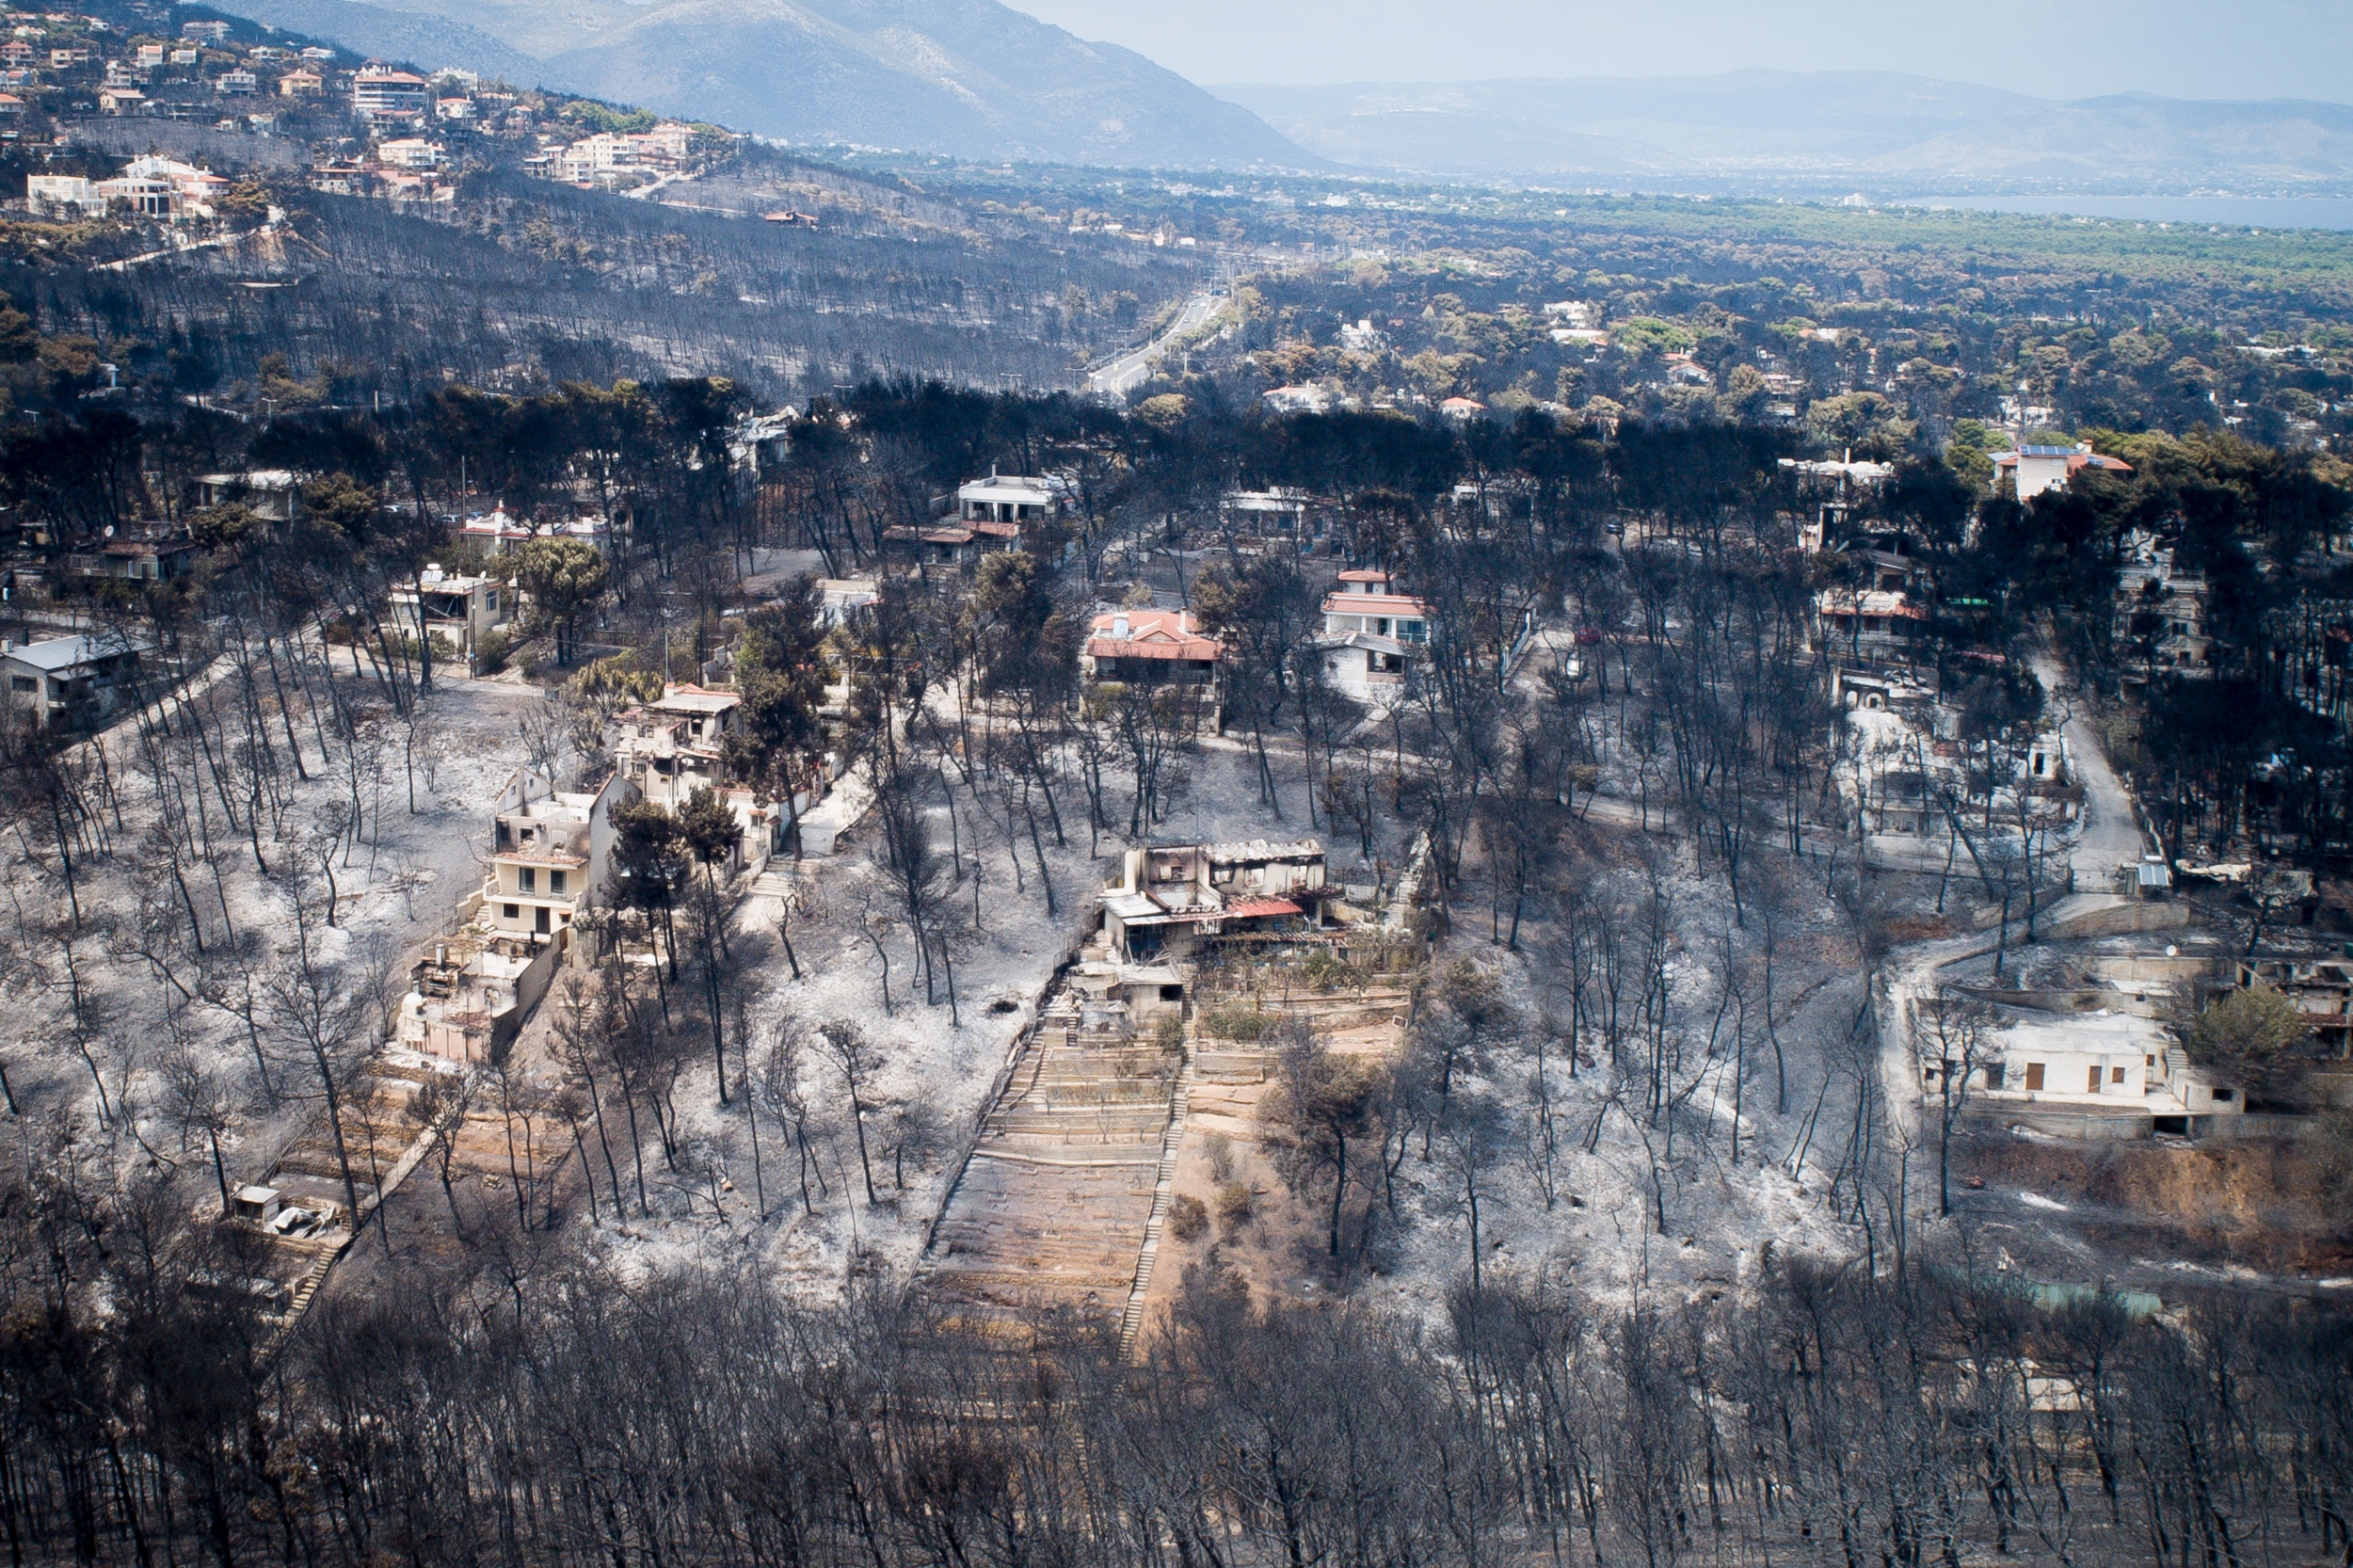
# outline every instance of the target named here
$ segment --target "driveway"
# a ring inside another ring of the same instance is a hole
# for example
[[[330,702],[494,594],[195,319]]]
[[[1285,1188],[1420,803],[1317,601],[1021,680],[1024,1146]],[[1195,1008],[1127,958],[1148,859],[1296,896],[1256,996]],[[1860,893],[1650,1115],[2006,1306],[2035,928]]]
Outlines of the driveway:
[[[2133,800],[2108,760],[2103,736],[2083,717],[2073,700],[2062,701],[2061,693],[2073,689],[2056,659],[2046,651],[2036,654],[2031,665],[2052,701],[2068,713],[2062,727],[2072,766],[2087,792],[2080,827],[2070,857],[2080,888],[2108,891],[2118,867],[2137,864],[2148,847]]]

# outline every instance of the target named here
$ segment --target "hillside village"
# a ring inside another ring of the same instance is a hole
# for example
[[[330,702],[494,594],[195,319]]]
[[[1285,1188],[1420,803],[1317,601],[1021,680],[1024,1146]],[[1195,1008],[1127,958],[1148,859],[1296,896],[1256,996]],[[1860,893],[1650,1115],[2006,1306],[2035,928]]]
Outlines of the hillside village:
[[[748,1125],[663,1134],[674,1168],[692,1145],[713,1185],[702,1224],[724,1220],[765,1104],[807,1176],[809,1065],[760,1067],[762,1019],[875,990],[899,1045],[855,1068],[899,1094],[891,1184],[929,1194],[853,1240],[808,1208],[786,1250],[797,1269],[935,1269],[992,1311],[1044,1285],[1063,1168],[1130,1193],[1109,1250],[1072,1259],[1066,1297],[1144,1328],[1157,1254],[1191,1239],[1230,1186],[1202,1151],[1257,1144],[1294,1016],[1342,1032],[1381,1070],[1406,1058],[1410,1018],[1466,986],[1503,986],[1491,1007],[1542,1016],[1586,1068],[1594,998],[1546,999],[1588,960],[1575,947],[1520,968],[1527,883],[1482,935],[1439,894],[1449,832],[1499,875],[1497,827],[1385,818],[1371,789],[1401,804],[1432,747],[1480,681],[1559,716],[1547,832],[1688,843],[1689,877],[1722,852],[1688,837],[1708,810],[1621,733],[1635,663],[1695,656],[1683,617],[1641,584],[1694,546],[1660,515],[1621,514],[1599,537],[1630,599],[1598,578],[1479,601],[1413,570],[1426,550],[1468,548],[1528,504],[1520,482],[1497,476],[1431,499],[1438,543],[1401,554],[1356,499],[1299,485],[1225,492],[1173,550],[1097,511],[1089,457],[1038,475],[980,474],[929,499],[922,520],[830,529],[806,509],[815,456],[890,413],[743,414],[721,481],[770,542],[728,551],[732,586],[652,647],[610,644],[656,564],[633,509],[578,472],[515,506],[487,496],[413,515],[320,472],[250,470],[199,475],[161,520],[81,538],[27,525],[9,562],[11,700],[41,727],[118,737],[220,693],[220,666],[147,618],[156,595],[231,596],[277,552],[317,552],[329,527],[424,538],[296,634],[269,687],[357,680],[394,699],[368,744],[380,771],[393,724],[413,792],[421,714],[544,696],[551,720],[477,752],[434,809],[481,869],[411,884],[375,962],[408,980],[351,1094],[383,1105],[362,1173],[339,1113],[222,1168],[221,1191],[290,1248],[271,1288],[294,1321],[365,1216],[434,1158],[447,1185],[467,1120],[565,1102],[569,1123],[525,1116],[521,1157],[471,1155],[484,1182],[527,1179],[549,1213],[584,1200],[627,1213],[618,1166],[584,1163],[597,1070],[577,1047],[584,1017],[642,984],[697,984],[710,1053],[753,1104]],[[2171,540],[2143,537],[2117,580],[2118,696],[2099,698],[2046,651],[2021,651],[1954,576],[1983,539],[1929,536],[1887,514],[1890,466],[1844,457],[1776,460],[1784,504],[1754,546],[1805,564],[1773,725],[1821,768],[1820,796],[1769,829],[1829,868],[1830,904],[1791,917],[1827,941],[1893,941],[1875,992],[1891,1117],[1936,1151],[1940,1213],[1987,1205],[1990,1136],[2049,1151],[2125,1138],[2190,1148],[2302,1134],[2352,1099],[2341,946],[2353,921],[2297,852],[2275,789],[2226,822],[2185,791],[2121,779],[2093,716],[2158,684],[2213,680],[2231,657]],[[2125,457],[2027,443],[1997,456],[1974,532],[2041,515],[2135,472]],[[2234,994],[2288,999],[2313,1037],[2287,1064],[2205,1043],[2186,1023]],[[1124,1134],[1106,1143],[1096,1100],[1074,1130],[1033,1105],[1048,1062],[1116,1064]],[[986,853],[961,840],[995,831],[1016,892],[1044,897],[1009,953],[974,911]],[[1689,1068],[1740,1136],[1747,1048]],[[917,785],[900,747],[921,744],[965,780]],[[2333,687],[2287,664],[2284,683],[2333,716]],[[941,634],[956,664],[918,680],[909,656]],[[1282,739],[1276,676],[1314,689]],[[1592,1277],[1633,1288],[1660,1263],[1619,1257]],[[801,944],[849,918],[840,953],[807,958]],[[1837,998],[1836,964],[1781,983]],[[363,908],[393,872],[373,847],[360,895]],[[1078,854],[1070,790],[1083,799],[1091,854]],[[303,754],[292,692],[269,699]],[[1743,1256],[1739,1209],[1708,1221]],[[1298,838],[1284,793],[1321,833]],[[358,845],[370,807],[336,830]]]
[[[1102,176],[1016,196],[988,168],[919,158],[873,174],[777,154],[726,129],[482,78],[440,64],[368,59],[233,20],[111,5],[92,13],[17,14],[1,141],[24,174],[24,216],[72,227],[40,238],[142,266],[168,256],[222,273],[246,302],[286,312],[294,303],[260,297],[291,276],[285,245],[322,244],[356,219],[336,202],[382,199],[420,223],[491,238],[502,248],[693,294],[712,289],[709,261],[662,273],[677,243],[633,257],[594,207],[535,204],[534,188],[643,203],[689,226],[746,220],[765,232],[1017,235],[1065,259],[1028,312],[1048,342],[1072,329],[1059,373],[1072,385],[1124,360],[1094,333],[1147,344],[1144,396],[1184,396],[1191,373],[1245,382],[1273,412],[1364,409],[1515,418],[1523,408],[1595,420],[1713,418],[1793,430],[1821,448],[1884,462],[1915,432],[1989,461],[2003,435],[2211,424],[2270,443],[2328,450],[2345,440],[2346,343],[2301,296],[2223,292],[2184,312],[2155,274],[2116,288],[2020,257],[2014,274],[1943,273],[1937,289],[1889,294],[1883,240],[1857,232],[1850,253],[1692,240],[1689,255],[1655,255],[1598,216],[1565,207],[1566,238],[1541,237],[1551,209],[1466,201],[1443,188],[1378,190],[1265,175],[1219,183]],[[264,411],[255,363],[278,353],[304,386],[335,353],[278,331],[239,348],[237,371],[204,390],[223,406]],[[114,375],[144,385],[167,378],[161,344],[118,332]],[[847,354],[763,389],[782,403],[858,376]],[[99,302],[60,298],[86,336],[106,339]],[[666,371],[743,373],[674,345]],[[1211,309],[1196,325],[1186,294]],[[366,397],[405,394],[376,380]]]
[[[426,75],[379,61],[355,61],[332,47],[251,41],[252,25],[211,18],[182,22],[175,35],[129,29],[95,16],[16,13],[1,54],[8,94],[0,109],[18,120],[10,138],[23,148],[61,151],[73,145],[57,124],[80,116],[160,121],[309,143],[307,182],[320,193],[406,201],[450,203],[467,168],[500,163],[589,188],[624,188],[691,169],[696,152],[730,139],[711,128],[619,114],[538,92],[519,91],[454,67]],[[31,175],[22,209],[35,216],[74,220],[122,212],[181,225],[229,218],[220,202],[234,182],[180,160],[152,155],[135,159],[111,180],[67,174]]]
[[[0,235],[25,285],[0,304],[0,867],[16,928],[1,963],[0,1103],[19,1149],[0,1181],[13,1311],[0,1326],[0,1520],[84,1561],[166,1558],[509,1560],[1435,1562],[1575,1558],[1975,1560],[2245,1559],[2250,1527],[2344,1546],[2340,1298],[2353,1280],[2353,845],[2352,341],[2328,290],[2077,271],[1865,280],[1841,241],[1775,239],[1770,261],[1561,223],[1538,241],[1503,198],[1085,172],[1020,194],[943,158],[871,181],[688,121],[329,48],[180,7],[8,16]],[[925,378],[880,348],[886,323],[964,342],[964,379]],[[993,332],[1028,338],[1052,386],[986,369]],[[763,317],[837,335],[824,349],[712,328]],[[545,256],[467,306],[467,266]]]

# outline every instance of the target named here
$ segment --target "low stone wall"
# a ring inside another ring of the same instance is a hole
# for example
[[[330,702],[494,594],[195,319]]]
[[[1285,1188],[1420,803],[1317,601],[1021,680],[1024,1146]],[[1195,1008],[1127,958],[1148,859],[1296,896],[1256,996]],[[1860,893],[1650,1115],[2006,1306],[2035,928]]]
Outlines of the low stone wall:
[[[2125,902],[2081,911],[2049,921],[2043,928],[2047,935],[2072,938],[2185,929],[2191,925],[2191,910],[2186,904],[2168,902]]]
[[[2078,1142],[2132,1141],[2149,1138],[2153,1130],[2153,1114],[2144,1111],[2090,1112],[2062,1106],[2038,1107],[2011,1101],[1972,1101],[1966,1120],[2005,1128],[2019,1128],[2045,1137]]]

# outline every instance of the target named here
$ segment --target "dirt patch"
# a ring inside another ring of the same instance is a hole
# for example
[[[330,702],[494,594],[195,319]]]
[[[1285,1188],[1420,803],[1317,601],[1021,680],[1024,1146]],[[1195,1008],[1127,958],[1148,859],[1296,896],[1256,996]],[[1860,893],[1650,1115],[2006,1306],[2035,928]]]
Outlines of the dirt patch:
[[[2034,1194],[2041,1220],[2103,1246],[2102,1251],[2159,1249],[2191,1260],[2232,1262],[2268,1271],[2338,1273],[2353,1259],[2353,1216],[2346,1211],[2348,1168],[2343,1152],[2319,1138],[2260,1139],[2190,1145],[2153,1143],[2066,1146],[1986,1137],[1957,1152],[1957,1168],[1994,1190]],[[2066,1213],[2040,1207],[2052,1202],[2066,1205]]]
[[[1295,1195],[1271,1158],[1261,1110],[1279,1068],[1273,1044],[1196,1035],[1192,1044],[1192,1084],[1185,1135],[1172,1175],[1173,1202],[1189,1214],[1185,1234],[1165,1230],[1144,1304],[1144,1320],[1153,1323],[1182,1288],[1186,1269],[1200,1264],[1241,1282],[1259,1304],[1329,1299],[1348,1283],[1335,1272],[1326,1246],[1327,1213]],[[1294,1018],[1306,1018],[1330,1052],[1391,1062],[1401,1050],[1414,998],[1411,977],[1389,977],[1326,993],[1307,988],[1268,989],[1225,1000],[1223,1009],[1264,1017],[1265,1026],[1251,1032],[1279,1040]]]
[[[1890,947],[1897,947],[1947,938],[1963,933],[1964,929],[1961,921],[1950,916],[1901,917],[1888,920],[1884,926],[1884,937]]]

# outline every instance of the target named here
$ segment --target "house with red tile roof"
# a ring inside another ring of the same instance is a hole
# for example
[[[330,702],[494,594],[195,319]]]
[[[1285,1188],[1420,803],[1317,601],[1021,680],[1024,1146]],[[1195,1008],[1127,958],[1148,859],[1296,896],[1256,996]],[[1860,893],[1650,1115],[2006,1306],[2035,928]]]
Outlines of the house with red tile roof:
[[[1208,684],[1215,681],[1224,651],[1221,642],[1201,632],[1188,610],[1122,609],[1096,616],[1081,653],[1080,667],[1084,680],[1129,684]]]

